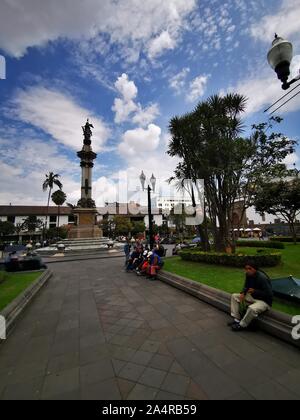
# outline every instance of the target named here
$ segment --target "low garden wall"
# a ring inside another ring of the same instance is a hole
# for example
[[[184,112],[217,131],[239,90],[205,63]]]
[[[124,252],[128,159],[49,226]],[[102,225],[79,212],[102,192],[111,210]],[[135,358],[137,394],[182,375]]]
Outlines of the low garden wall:
[[[230,309],[231,295],[225,292],[177,275],[163,271],[158,274],[158,279],[197,298],[225,312],[230,316]],[[292,335],[292,331],[294,327],[291,316],[274,310],[270,310],[259,318],[258,322],[260,329],[299,348],[300,348],[300,340],[293,339]]]
[[[17,321],[23,313],[27,307],[35,297],[42,287],[46,285],[46,284],[52,276],[52,272],[48,269],[41,273],[41,276],[24,291],[12,302],[7,306],[4,310],[0,311],[0,315],[4,317],[6,322],[6,335],[8,336],[16,325]],[[1,345],[1,339],[0,342]]]

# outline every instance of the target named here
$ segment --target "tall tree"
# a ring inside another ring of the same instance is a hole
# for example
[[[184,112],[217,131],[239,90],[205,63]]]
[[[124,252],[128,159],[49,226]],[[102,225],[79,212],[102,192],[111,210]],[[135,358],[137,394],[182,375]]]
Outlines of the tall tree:
[[[254,203],[257,211],[262,214],[267,213],[277,216],[282,216],[288,224],[295,244],[297,244],[297,231],[296,227],[297,219],[300,213],[300,178],[294,178],[290,179],[287,177],[282,179],[273,181],[266,182],[260,186],[260,187],[256,192]]]
[[[242,138],[243,124],[242,115],[246,108],[246,98],[237,94],[231,94],[223,97],[214,96],[199,104],[193,112],[182,117],[174,117],[170,123],[170,130],[172,137],[169,147],[169,155],[179,157],[181,161],[176,168],[175,177],[180,180],[185,177],[191,179],[195,185],[197,180],[204,180],[206,206],[208,217],[213,226],[216,250],[223,251],[234,248],[235,244],[231,234],[235,206],[237,202],[244,198],[243,210],[251,204],[251,197],[259,180],[263,178],[265,172],[271,173],[274,168],[278,166],[283,159],[294,150],[295,143],[278,133],[267,134],[272,124],[263,124],[253,127],[255,133],[249,138]]]
[[[58,221],[57,230],[59,230],[60,224],[60,208],[66,201],[67,197],[65,193],[61,190],[56,190],[51,196],[52,201],[58,206]]]
[[[39,229],[43,227],[43,222],[42,220],[37,218],[37,216],[31,215],[32,216],[28,216],[23,222],[22,227],[23,230],[29,232],[33,232],[37,229]]]
[[[47,174],[42,186],[44,192],[48,190],[49,189],[47,205],[47,209],[45,227],[47,228],[49,212],[49,205],[50,201],[51,193],[54,187],[54,185],[58,186],[59,189],[62,189],[63,185],[62,184],[59,180],[60,175],[58,174],[54,174],[53,172],[49,172],[51,173]]]
[[[242,148],[248,156],[246,145],[239,136],[243,128],[241,116],[246,106],[246,98],[240,95],[228,95],[221,97],[216,95],[211,97],[205,102],[199,103],[195,111],[180,118],[177,117],[170,122],[170,130],[172,138],[169,148],[169,155],[181,157],[182,161],[178,166],[175,173],[177,177],[183,174],[195,183],[200,179],[204,180],[205,192],[209,210],[209,218],[218,229],[215,228],[216,244],[218,251],[225,251],[230,245],[230,216],[236,197],[236,174],[244,163],[244,159],[239,152]]]
[[[119,235],[130,236],[131,232],[132,232],[133,226],[129,218],[125,216],[117,215],[115,216],[114,217],[114,224],[115,228],[114,230],[116,235]]]
[[[15,230],[15,227],[13,223],[6,221],[0,221],[0,235],[2,236],[6,236],[14,234]]]

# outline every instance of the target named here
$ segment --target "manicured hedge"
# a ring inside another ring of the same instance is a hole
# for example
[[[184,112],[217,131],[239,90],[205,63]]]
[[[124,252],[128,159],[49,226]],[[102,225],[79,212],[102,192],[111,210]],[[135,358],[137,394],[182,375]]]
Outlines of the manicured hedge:
[[[238,247],[249,247],[260,248],[279,249],[284,249],[285,247],[284,243],[279,242],[267,241],[238,241],[237,244]]]
[[[197,251],[186,250],[179,253],[180,257],[184,260],[204,263],[208,264],[228,266],[237,267],[245,267],[246,263],[250,261],[254,263],[260,267],[273,267],[278,265],[281,261],[281,254],[279,253],[264,254],[252,255],[251,256],[234,254],[219,253],[209,252],[209,253]]]
[[[282,243],[286,242],[287,243],[293,243],[294,241],[295,240],[291,237],[285,237],[281,236],[283,237],[272,237],[271,240],[273,242]],[[297,240],[297,242],[300,242],[300,237],[298,237]]]

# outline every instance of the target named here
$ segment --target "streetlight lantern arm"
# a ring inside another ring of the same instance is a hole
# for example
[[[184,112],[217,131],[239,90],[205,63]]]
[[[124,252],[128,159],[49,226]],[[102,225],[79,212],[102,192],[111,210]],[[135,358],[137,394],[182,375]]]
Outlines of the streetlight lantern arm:
[[[282,38],[275,34],[275,38],[272,44],[272,46],[268,54],[268,62],[271,67],[277,74],[278,78],[282,83],[282,88],[285,90],[289,89],[289,87],[298,79],[294,79],[288,83],[288,79],[290,75],[290,65],[293,58],[293,45],[288,41]]]

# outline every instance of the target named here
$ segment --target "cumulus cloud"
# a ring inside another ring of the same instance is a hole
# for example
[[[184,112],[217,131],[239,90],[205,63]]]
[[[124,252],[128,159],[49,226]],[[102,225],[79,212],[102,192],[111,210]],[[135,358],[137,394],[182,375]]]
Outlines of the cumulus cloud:
[[[184,68],[177,74],[173,76],[170,80],[169,86],[174,90],[176,94],[180,94],[184,91],[186,84],[186,78],[190,71],[190,68],[186,67],[187,68]]]
[[[204,95],[209,77],[208,75],[200,75],[190,82],[189,89],[189,91],[186,97],[187,101],[190,102],[194,102],[198,100]]]
[[[170,0],[166,1],[154,0],[143,2],[132,0],[87,0],[53,0],[37,6],[36,0],[18,0],[10,1],[6,0],[1,4],[0,27],[0,47],[8,53],[16,57],[24,55],[29,47],[38,47],[46,45],[50,41],[54,41],[60,38],[66,38],[74,40],[92,39],[96,41],[99,34],[105,34],[109,36],[111,43],[116,43],[127,49],[130,45],[134,45],[133,49],[138,50],[146,49],[155,54],[170,46],[172,41],[167,37],[166,30],[173,34],[179,34],[187,16],[196,8],[197,0]]]
[[[122,142],[119,146],[119,152],[121,156],[128,157],[142,154],[145,156],[147,153],[152,152],[158,147],[160,141],[161,131],[160,127],[153,124],[150,124],[147,129],[139,128],[132,130],[127,130],[123,136]]]
[[[159,108],[157,104],[153,104],[143,109],[140,105],[138,105],[138,109],[132,120],[133,122],[134,123],[140,126],[144,127],[148,125],[153,121],[154,121],[159,114]]]
[[[300,12],[300,5],[299,0],[283,0],[282,4],[280,8],[277,13],[271,14],[265,16],[259,21],[252,25],[251,29],[251,33],[253,37],[260,40],[264,42],[271,42],[274,37],[274,33],[277,32],[281,36],[288,37],[300,34],[299,20]]]
[[[174,39],[172,39],[168,31],[163,31],[159,36],[152,40],[151,41],[149,45],[149,50],[148,54],[151,59],[153,59],[160,55],[166,50],[171,50],[175,48],[176,43]]]
[[[45,178],[45,174],[51,171],[60,174],[64,192],[67,194],[68,201],[75,202],[80,198],[80,168],[78,163],[68,157],[60,147],[58,143],[51,141],[46,142],[33,137],[26,137],[26,131],[23,131],[22,142],[12,141],[9,132],[7,138],[0,136],[0,144],[5,144],[5,148],[0,147],[0,204],[29,205],[33,204],[42,205],[46,205],[47,196],[42,189],[42,184]]]
[[[139,125],[143,127],[149,124],[154,121],[159,114],[159,109],[157,104],[152,104],[147,107],[143,109],[140,103],[136,103],[134,100],[137,98],[138,90],[134,82],[129,80],[128,75],[124,73],[116,80],[115,87],[122,98],[116,98],[113,105],[112,109],[115,113],[115,123],[120,124],[129,120],[132,119],[132,122]]]
[[[119,124],[128,120],[129,116],[135,111],[137,110],[137,106],[134,101],[137,95],[138,91],[137,87],[135,86],[134,82],[130,81],[127,74],[123,74],[116,80],[115,87],[122,98],[116,98],[113,105],[112,109],[115,113],[115,123]]]
[[[82,134],[81,125],[84,125],[87,118],[89,117],[95,128],[93,131],[93,148],[97,151],[102,150],[110,134],[110,130],[100,117],[95,115],[94,113],[82,107],[76,103],[75,99],[60,92],[41,86],[30,87],[30,88],[18,91],[8,107],[6,111],[10,116],[36,127],[51,135],[54,139],[68,147],[75,150],[79,150],[82,145]]]
[[[251,114],[265,109],[270,105],[277,101],[283,94],[280,81],[277,78],[275,73],[270,70],[263,73],[258,77],[246,78],[238,83],[234,90],[246,96],[248,99],[247,113]],[[280,110],[281,113],[293,112],[300,109],[300,98],[299,96],[293,99]],[[293,76],[299,73],[300,63],[300,56],[295,56],[291,68],[291,73]],[[293,96],[291,93],[285,100]],[[279,107],[284,100],[278,104]]]

